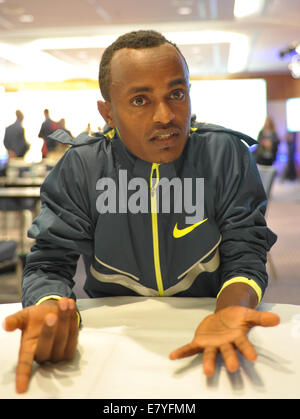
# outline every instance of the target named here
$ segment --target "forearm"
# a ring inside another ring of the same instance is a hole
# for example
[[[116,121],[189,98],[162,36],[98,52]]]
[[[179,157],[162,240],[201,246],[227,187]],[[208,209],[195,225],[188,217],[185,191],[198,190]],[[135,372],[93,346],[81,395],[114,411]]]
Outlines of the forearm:
[[[60,297],[75,298],[73,291],[74,282],[73,278],[76,268],[76,264],[72,269],[68,265],[62,266],[62,264],[58,262],[56,264],[45,263],[41,266],[37,266],[27,262],[27,266],[24,270],[22,278],[22,303],[23,307],[34,305],[44,297],[47,298],[52,295]]]
[[[227,307],[231,306],[235,306],[237,305],[251,308],[255,308],[259,302],[259,298],[257,292],[250,286],[245,283],[240,283],[236,282],[229,285],[224,288],[219,294],[217,298],[216,308],[216,312]]]

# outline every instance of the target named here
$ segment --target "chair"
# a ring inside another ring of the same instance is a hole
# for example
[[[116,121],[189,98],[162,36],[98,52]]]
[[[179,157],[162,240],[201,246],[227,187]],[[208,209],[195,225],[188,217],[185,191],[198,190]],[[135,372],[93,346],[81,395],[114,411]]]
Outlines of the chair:
[[[276,175],[276,170],[274,166],[268,166],[256,164],[266,193],[266,195],[269,203],[271,195],[273,183],[275,179]],[[277,274],[270,252],[268,252],[267,259],[267,263],[268,261],[274,279],[277,279]],[[269,205],[267,205],[266,212],[267,210]]]
[[[16,250],[17,248],[17,242],[16,242],[12,240],[8,240],[4,241],[0,241],[0,273],[7,270],[8,269],[16,266],[17,262]]]
[[[269,166],[259,165],[258,163],[257,167],[263,184],[268,200],[270,199],[272,186],[276,176],[276,170],[274,166]]]

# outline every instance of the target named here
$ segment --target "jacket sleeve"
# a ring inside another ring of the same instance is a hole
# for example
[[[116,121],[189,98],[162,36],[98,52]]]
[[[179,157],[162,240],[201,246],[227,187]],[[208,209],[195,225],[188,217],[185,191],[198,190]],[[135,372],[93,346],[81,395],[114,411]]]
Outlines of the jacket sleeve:
[[[22,301],[23,307],[37,303],[42,298],[50,295],[63,296],[75,298],[72,288],[74,284],[73,277],[75,273],[78,258],[80,254],[91,254],[93,250],[93,230],[90,213],[90,207],[88,195],[88,180],[79,154],[71,148],[65,154],[53,169],[43,183],[41,190],[41,213],[34,221],[28,233],[29,237],[34,238],[35,242],[27,258],[22,280]]]
[[[254,284],[254,289],[259,289],[259,294],[263,295],[268,282],[266,266],[267,253],[278,237],[266,226],[265,214],[267,199],[254,159],[249,149],[238,138],[234,138],[226,149],[223,157],[224,163],[218,177],[216,216],[217,222],[222,235],[220,247],[221,267],[220,265],[221,275],[220,290],[229,280],[239,282],[238,278],[242,278],[244,283],[247,278]]]

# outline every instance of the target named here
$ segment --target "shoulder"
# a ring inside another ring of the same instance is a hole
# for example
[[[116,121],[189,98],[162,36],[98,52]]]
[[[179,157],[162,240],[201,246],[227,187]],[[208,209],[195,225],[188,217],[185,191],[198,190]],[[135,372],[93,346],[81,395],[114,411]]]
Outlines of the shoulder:
[[[90,133],[87,131],[81,133],[81,134],[74,138],[65,130],[58,129],[48,137],[58,142],[67,145],[71,145],[70,150],[73,150],[78,153],[93,152],[98,148],[99,149],[104,148],[109,145],[111,141],[109,137],[105,135],[100,132],[94,133]]]
[[[5,130],[9,132],[10,131],[14,130],[17,126],[16,122],[14,122],[14,123],[8,126],[7,126]]]
[[[191,139],[194,147],[206,148],[208,152],[208,150],[216,151],[218,150],[222,152],[228,149],[233,148],[242,150],[246,150],[253,145],[257,144],[256,140],[244,133],[217,125],[212,124],[200,123],[196,123],[191,128]]]
[[[247,135],[224,127],[210,124],[198,124],[192,126],[191,133],[187,146],[185,155],[189,165],[193,167],[205,177],[207,173],[209,176],[229,173],[236,170],[243,170],[247,168],[251,165],[251,145],[257,142]]]
[[[64,172],[76,173],[83,171],[87,175],[94,173],[100,174],[104,170],[107,165],[107,161],[112,159],[112,153],[111,140],[101,133],[90,134],[86,132],[81,133],[78,137],[72,138],[69,134],[62,130],[57,130],[48,137],[66,145],[70,145],[69,149],[64,154],[57,164]]]

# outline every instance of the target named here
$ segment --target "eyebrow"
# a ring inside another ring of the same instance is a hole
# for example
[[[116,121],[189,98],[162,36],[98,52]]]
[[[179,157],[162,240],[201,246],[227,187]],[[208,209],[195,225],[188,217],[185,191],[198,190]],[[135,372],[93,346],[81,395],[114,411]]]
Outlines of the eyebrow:
[[[144,92],[152,92],[153,90],[153,88],[146,86],[135,86],[137,87],[133,87],[127,92],[130,94],[134,94]],[[173,87],[177,85],[188,85],[188,84],[185,78],[180,78],[172,80],[168,84],[168,88]]]
[[[168,85],[168,87],[172,87],[178,85],[183,85],[181,84],[188,85],[187,80],[184,78],[177,78],[179,79],[172,80]]]

